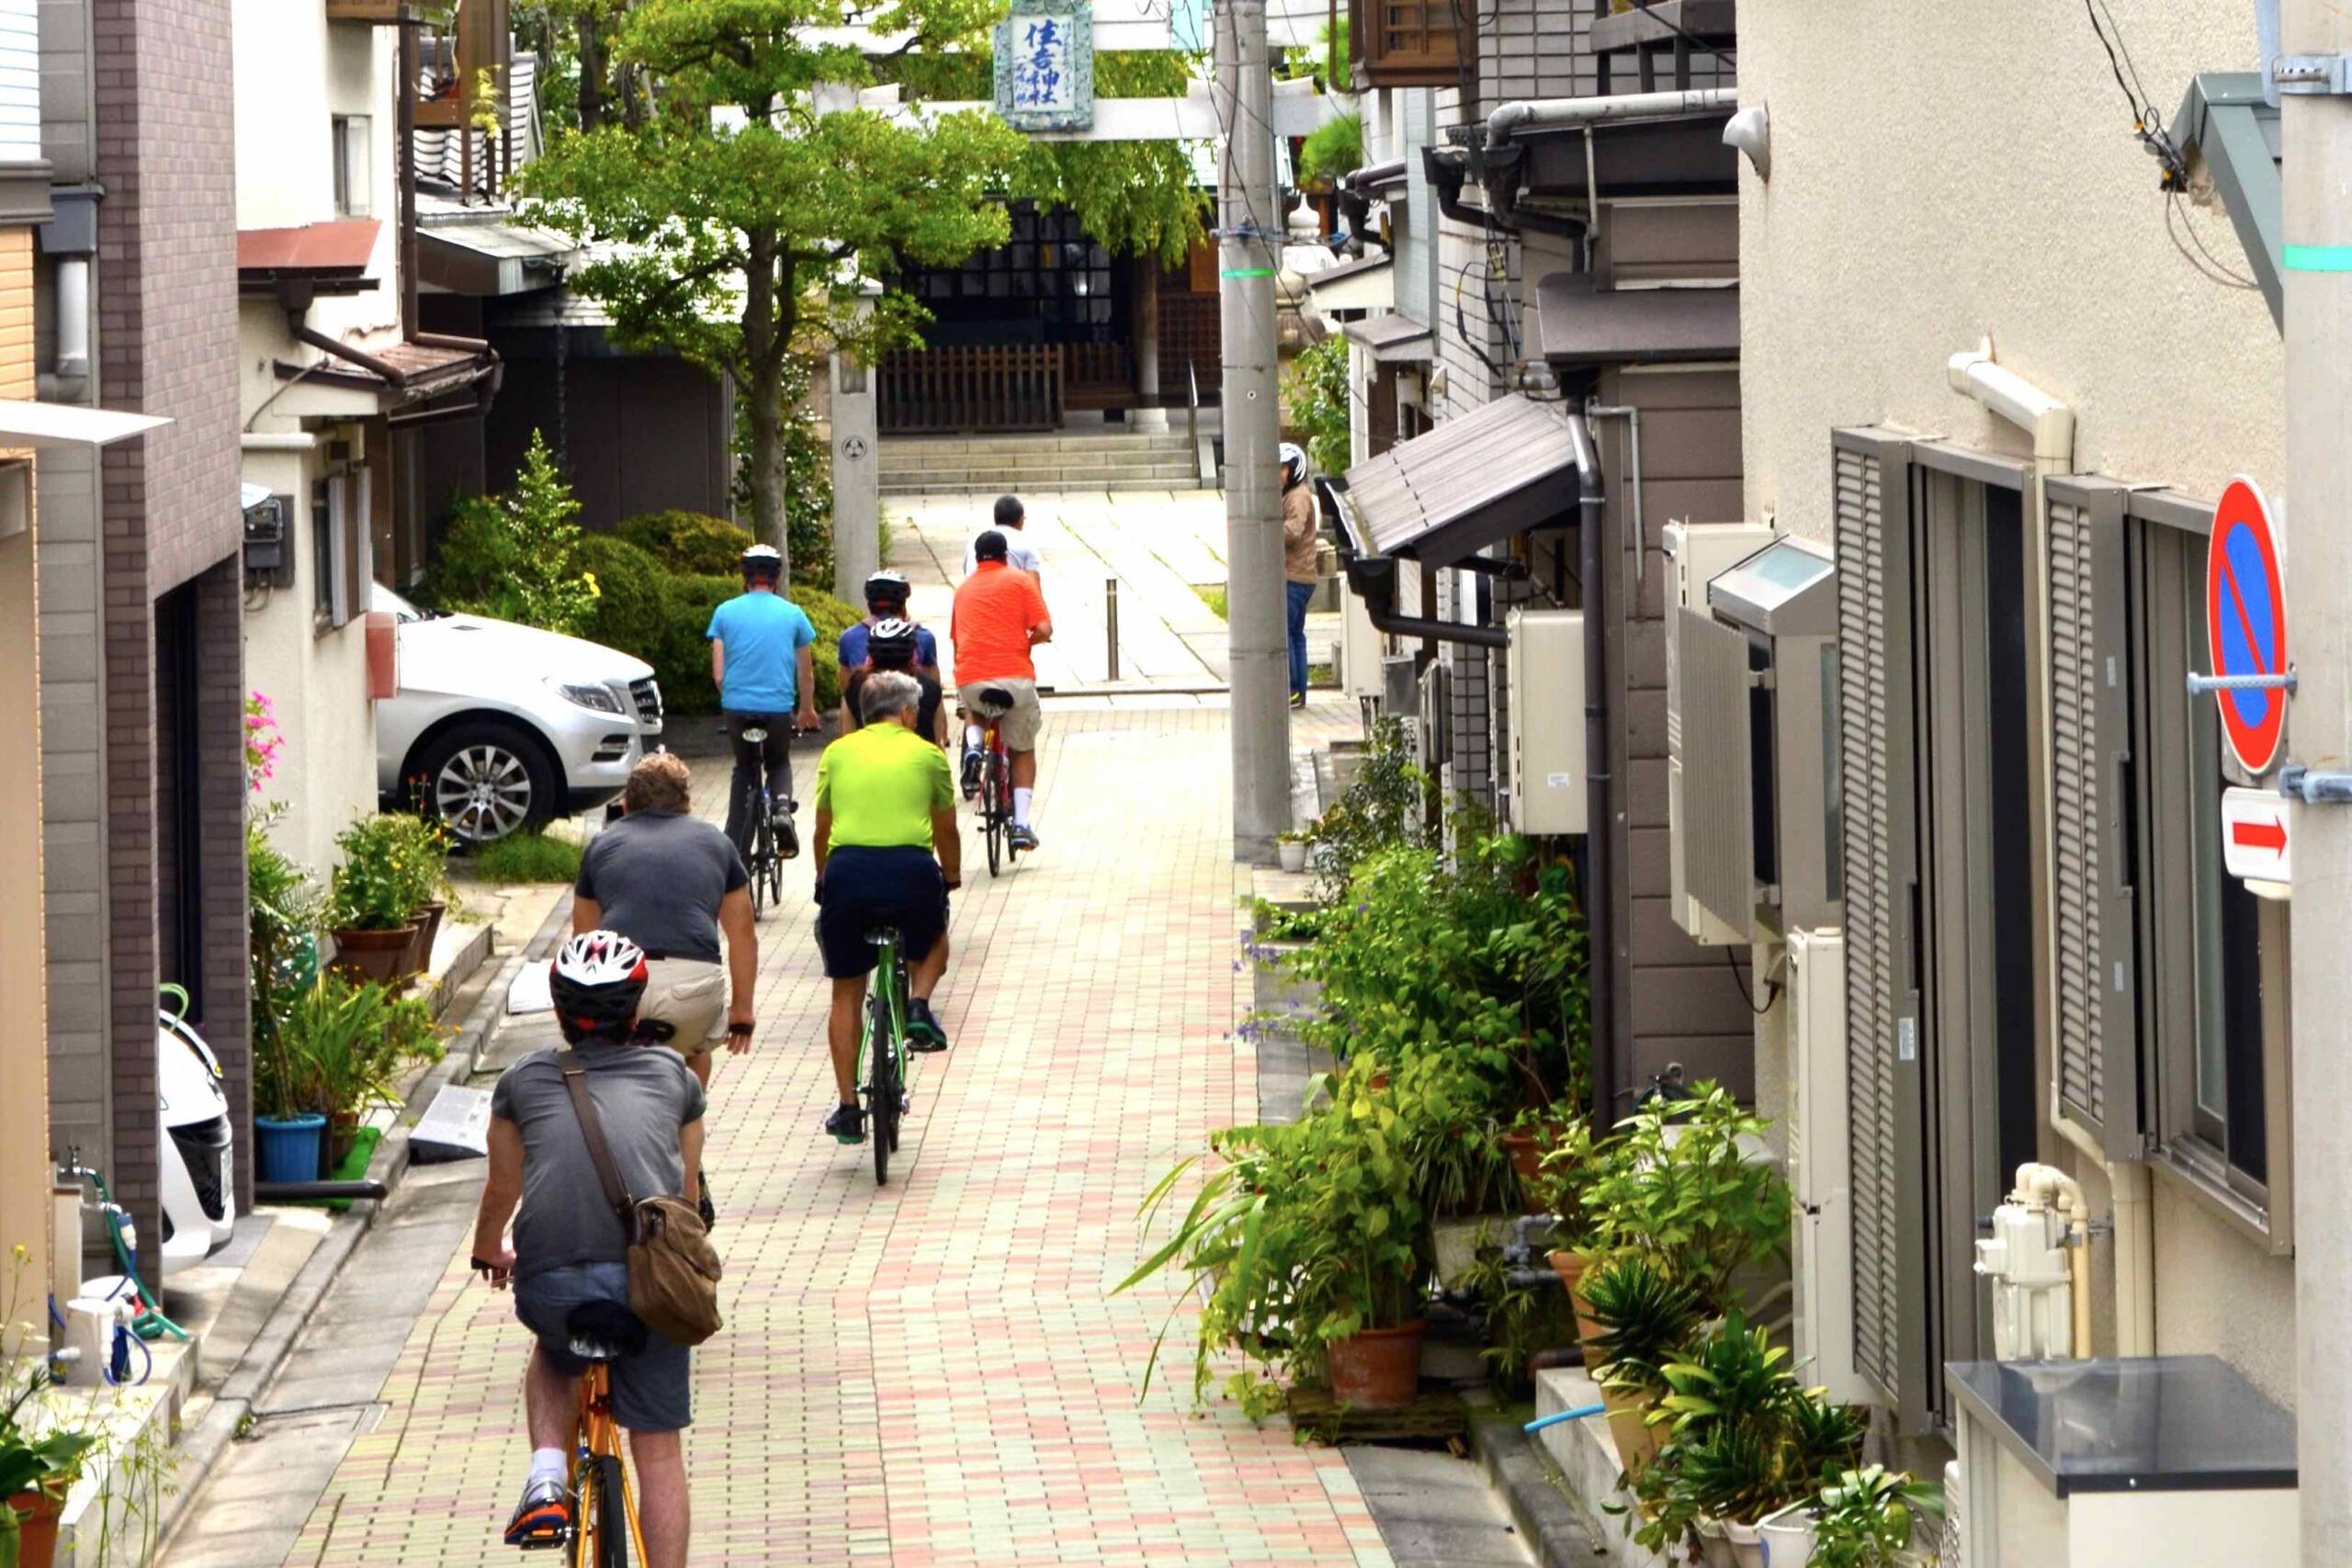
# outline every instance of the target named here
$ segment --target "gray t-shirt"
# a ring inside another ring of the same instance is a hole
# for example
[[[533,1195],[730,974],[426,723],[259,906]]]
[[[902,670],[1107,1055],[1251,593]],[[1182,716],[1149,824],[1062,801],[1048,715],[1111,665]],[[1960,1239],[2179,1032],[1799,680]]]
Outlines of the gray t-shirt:
[[[492,1114],[520,1127],[525,1149],[523,1198],[513,1229],[518,1279],[574,1263],[626,1260],[626,1236],[619,1216],[608,1203],[560,1068],[564,1051],[548,1047],[524,1056],[503,1075],[493,1091]],[[702,1086],[679,1055],[669,1048],[591,1042],[582,1047],[587,1084],[618,1172],[632,1199],[681,1194],[685,1184],[680,1130],[703,1117],[706,1100]]]
[[[574,891],[599,903],[602,928],[618,932],[653,954],[714,963],[721,959],[717,919],[723,897],[749,883],[740,854],[720,828],[676,812],[649,810],[629,813],[600,832],[587,845]]]

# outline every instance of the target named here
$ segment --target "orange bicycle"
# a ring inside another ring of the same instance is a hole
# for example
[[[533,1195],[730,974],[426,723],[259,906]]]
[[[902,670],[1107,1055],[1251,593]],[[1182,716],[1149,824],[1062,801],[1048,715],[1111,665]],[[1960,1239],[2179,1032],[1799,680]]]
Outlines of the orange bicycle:
[[[976,786],[967,791],[967,796],[977,794],[990,874],[993,877],[1012,862],[1019,849],[1013,839],[1012,788],[1009,757],[1000,730],[1001,720],[1012,707],[1012,694],[1001,688],[988,687],[965,694],[967,716],[983,728],[982,748],[978,754],[979,774]]]
[[[569,1568],[623,1568],[647,1561],[641,1526],[622,1452],[621,1428],[612,1409],[609,1363],[641,1344],[645,1329],[625,1308],[596,1303],[574,1308],[568,1325],[570,1354],[588,1363],[579,1383],[571,1487],[572,1509],[569,1529],[535,1536],[520,1543],[525,1551],[565,1548]]]

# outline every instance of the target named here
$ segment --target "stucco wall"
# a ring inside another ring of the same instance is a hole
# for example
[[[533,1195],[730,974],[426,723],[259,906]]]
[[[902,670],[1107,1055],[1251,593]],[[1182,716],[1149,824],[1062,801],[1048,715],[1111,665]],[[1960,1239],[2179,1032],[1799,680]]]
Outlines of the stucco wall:
[[[1743,101],[1770,107],[1772,179],[1741,166],[1742,400],[1747,513],[1816,539],[1829,536],[1831,427],[1884,422],[1991,450],[2024,453],[2021,435],[1949,388],[1945,359],[1989,333],[1997,361],[2075,408],[2078,469],[2211,496],[2236,471],[2280,490],[2283,414],[2281,342],[2260,295],[2204,278],[2168,240],[2154,163],[2137,142],[2101,47],[2081,15],[2004,6],[1841,7],[1835,48],[1824,48],[1818,11],[1766,6],[1742,12],[1739,42]],[[2232,1229],[2199,1199],[2160,1179],[2154,1206],[2158,1348],[2223,1354],[2275,1398],[2293,1402],[2293,1269]],[[2140,76],[2169,118],[2193,73],[2254,67],[2252,8],[2173,5],[2117,7]],[[2224,264],[2246,265],[2224,214],[2215,208],[2183,214]],[[2112,1264],[2105,1244],[2095,1249],[2095,1345],[2112,1348]],[[2095,1211],[2105,1213],[2105,1182],[2083,1171]],[[1781,1050],[1777,1025],[1758,1035]]]

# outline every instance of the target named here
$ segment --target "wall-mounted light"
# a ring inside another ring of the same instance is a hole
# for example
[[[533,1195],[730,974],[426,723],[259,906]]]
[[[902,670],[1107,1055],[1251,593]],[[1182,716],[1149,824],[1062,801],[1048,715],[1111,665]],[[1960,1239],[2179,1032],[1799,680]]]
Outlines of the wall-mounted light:
[[[1770,180],[1770,139],[1768,112],[1764,106],[1758,105],[1737,110],[1727,122],[1722,139],[1724,143],[1737,150],[1748,159],[1759,178]]]

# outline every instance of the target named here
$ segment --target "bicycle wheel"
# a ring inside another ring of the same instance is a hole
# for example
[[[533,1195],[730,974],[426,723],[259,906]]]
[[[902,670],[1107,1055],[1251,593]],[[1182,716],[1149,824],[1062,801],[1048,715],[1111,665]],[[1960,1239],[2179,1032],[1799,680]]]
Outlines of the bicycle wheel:
[[[998,777],[998,795],[1005,826],[1006,861],[1010,865],[1016,860],[1018,852],[1012,836],[1013,791],[1010,777],[1009,760],[1001,746],[991,754],[991,766]]]
[[[752,852],[748,863],[755,916],[769,904],[778,900],[769,888],[769,877],[774,860],[774,848],[770,824],[768,801],[764,790],[752,794],[748,806],[752,818]]]
[[[1005,804],[1000,793],[997,770],[984,756],[980,782],[980,813],[983,826],[989,868],[992,877],[1000,874],[1006,834]]]
[[[617,1455],[605,1454],[586,1458],[578,1473],[575,1522],[567,1558],[570,1568],[629,1568],[629,1524],[622,1494],[621,1461]]]
[[[886,971],[877,970],[876,988],[869,998],[869,1038],[871,1054],[868,1093],[871,1142],[877,1186],[887,1184],[889,1156],[896,1146],[900,1099],[897,1070],[897,1046],[887,989]]]

